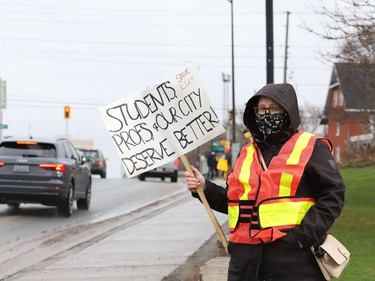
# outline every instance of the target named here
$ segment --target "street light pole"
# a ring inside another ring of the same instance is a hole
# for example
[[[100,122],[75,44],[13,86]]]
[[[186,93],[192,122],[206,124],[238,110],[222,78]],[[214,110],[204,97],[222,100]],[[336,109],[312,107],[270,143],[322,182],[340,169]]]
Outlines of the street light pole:
[[[273,37],[273,0],[266,0],[266,50],[267,62],[266,60],[267,66],[267,84],[272,83],[274,83],[274,58]]]
[[[6,82],[4,81],[0,78],[0,125],[3,127],[1,128],[0,129],[0,141],[2,141],[3,137],[3,131],[2,133],[3,128],[5,129],[4,125],[2,124],[3,122],[2,118],[3,112],[3,110],[6,106]]]
[[[222,73],[222,77],[224,86],[223,91],[223,122],[225,119],[225,126],[227,131],[226,134],[226,140],[230,141],[230,127],[231,123],[230,120],[233,120],[232,112],[229,109],[229,84],[231,80],[230,78],[231,76],[224,73]],[[228,114],[229,112],[230,116],[228,116]]]
[[[234,65],[234,32],[233,13],[233,0],[228,0],[231,4],[231,47],[232,67],[232,121],[233,119],[232,128],[232,144],[236,142],[236,121],[235,115],[236,117],[235,110],[235,84]]]
[[[284,58],[284,77],[283,82],[286,83],[287,83],[287,69],[288,51],[288,43],[289,19],[290,11],[287,11],[286,31],[285,47]]]

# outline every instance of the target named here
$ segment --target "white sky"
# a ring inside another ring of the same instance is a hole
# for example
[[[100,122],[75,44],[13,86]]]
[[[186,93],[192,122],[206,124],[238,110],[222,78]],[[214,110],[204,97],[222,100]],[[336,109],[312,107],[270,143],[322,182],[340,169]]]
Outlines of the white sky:
[[[68,123],[68,133],[71,138],[93,139],[95,147],[101,149],[108,158],[108,177],[121,177],[120,160],[99,116],[97,108],[137,92],[184,67],[192,61],[200,65],[202,78],[212,104],[220,117],[224,115],[222,73],[231,75],[231,44],[230,3],[226,0],[139,0],[135,1],[111,0],[0,0],[0,78],[7,82],[7,105],[2,114],[2,123],[9,126],[2,131],[3,136],[15,135],[20,136],[66,136],[66,121],[63,117],[63,105],[71,105],[71,118]],[[289,24],[288,72],[287,80],[296,87],[301,106],[308,104],[323,106],[325,102],[332,66],[329,62],[322,63],[317,51],[332,50],[333,43],[319,39],[304,29],[302,22],[317,29],[321,29],[321,18],[313,13],[311,6],[319,2],[312,0],[274,0],[273,4],[274,16],[274,47],[275,83],[283,82],[286,26],[286,11],[290,11]],[[253,93],[266,83],[266,56],[265,1],[234,0],[235,87],[236,107],[240,110]]]

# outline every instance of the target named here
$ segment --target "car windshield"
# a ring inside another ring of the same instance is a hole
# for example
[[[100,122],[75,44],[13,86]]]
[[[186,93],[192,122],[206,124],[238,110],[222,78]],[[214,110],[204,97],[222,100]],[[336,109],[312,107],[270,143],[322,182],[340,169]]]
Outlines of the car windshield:
[[[5,141],[0,144],[0,156],[11,156],[34,157],[49,157],[56,158],[56,149],[54,145],[50,143],[44,143],[29,141],[20,141],[18,142],[14,141],[10,142]]]
[[[98,158],[98,152],[95,150],[81,150],[86,157],[90,159],[97,158]]]

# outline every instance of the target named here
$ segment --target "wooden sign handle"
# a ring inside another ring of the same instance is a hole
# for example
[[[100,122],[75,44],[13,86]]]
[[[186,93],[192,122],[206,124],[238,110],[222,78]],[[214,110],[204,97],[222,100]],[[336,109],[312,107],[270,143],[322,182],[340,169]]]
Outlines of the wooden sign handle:
[[[223,231],[214,214],[211,208],[210,207],[205,195],[202,187],[200,186],[197,190],[199,196],[208,214],[211,221],[215,228],[224,248],[226,252],[227,254],[228,252],[228,243],[226,237],[223,232]],[[190,164],[186,156],[182,155],[180,158],[184,164],[185,168],[189,173],[194,174],[191,169]]]

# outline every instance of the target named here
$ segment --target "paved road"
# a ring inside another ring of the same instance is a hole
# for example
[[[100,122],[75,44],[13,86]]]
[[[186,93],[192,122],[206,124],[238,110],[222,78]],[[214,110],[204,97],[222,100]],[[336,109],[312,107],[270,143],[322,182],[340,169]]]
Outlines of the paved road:
[[[127,219],[126,214],[122,216],[122,220],[120,224],[110,230],[105,231],[103,235],[95,235],[93,229],[77,229],[76,231],[81,233],[81,239],[87,236],[87,240],[74,245],[45,258],[41,257],[37,264],[29,261],[29,265],[22,271],[10,277],[1,280],[37,281],[50,280],[67,280],[72,281],[93,280],[102,281],[130,280],[134,281],[141,280],[161,280],[179,267],[216,233],[214,228],[203,206],[185,190],[180,190],[170,196],[179,196],[179,200],[166,201],[158,204],[166,204],[158,210],[142,213],[140,209],[138,214],[134,212],[128,216],[138,216],[137,220]],[[71,232],[66,236],[61,238],[61,245],[78,236]],[[224,224],[227,220],[226,215],[214,213],[220,224]],[[43,245],[36,245],[36,252],[38,246],[43,246],[45,251],[49,251],[45,240]]]

